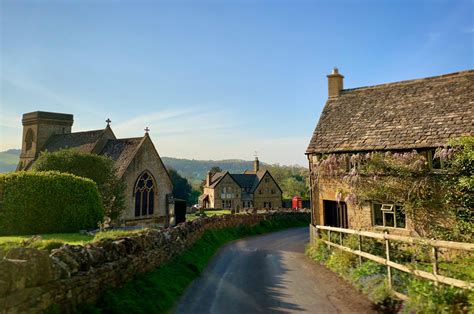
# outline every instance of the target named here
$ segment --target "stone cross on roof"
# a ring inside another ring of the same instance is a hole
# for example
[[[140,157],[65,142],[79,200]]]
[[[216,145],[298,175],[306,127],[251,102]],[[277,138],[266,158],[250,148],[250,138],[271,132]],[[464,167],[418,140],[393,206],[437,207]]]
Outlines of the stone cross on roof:
[[[107,126],[110,126],[110,123],[113,122],[109,119],[111,118],[107,118],[107,120],[105,121],[107,124]]]
[[[146,133],[147,135],[150,130],[149,127],[147,127],[144,129]]]

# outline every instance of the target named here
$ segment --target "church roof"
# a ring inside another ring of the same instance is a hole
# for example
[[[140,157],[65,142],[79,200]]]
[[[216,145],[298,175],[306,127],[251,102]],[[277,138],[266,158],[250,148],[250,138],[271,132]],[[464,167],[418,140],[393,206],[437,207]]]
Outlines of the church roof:
[[[359,88],[342,90],[340,96],[328,99],[325,106],[308,147],[306,153],[320,153],[423,148],[437,147],[446,145],[449,139],[474,134],[474,70],[468,70],[439,76]]]
[[[77,132],[66,134],[56,134],[51,136],[46,143],[42,150],[46,150],[50,152],[57,151],[61,149],[72,148],[91,153],[97,142],[101,137],[104,132],[104,128],[100,130],[96,130],[81,132]]]
[[[144,137],[138,137],[134,138],[112,139],[107,141],[103,149],[100,153],[100,155],[106,155],[110,157],[115,161],[115,165],[117,169],[118,176],[124,175],[123,174],[134,157],[138,149],[143,141]]]

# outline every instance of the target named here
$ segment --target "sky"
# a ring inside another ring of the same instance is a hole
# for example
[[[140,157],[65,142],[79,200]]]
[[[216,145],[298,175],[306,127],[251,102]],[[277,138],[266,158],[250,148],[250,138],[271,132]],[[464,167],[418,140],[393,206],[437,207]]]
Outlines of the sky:
[[[143,136],[145,127],[149,127],[151,136],[161,156],[195,159],[239,159],[252,160],[256,151],[262,162],[307,165],[305,151],[327,98],[327,76],[335,65],[345,77],[344,88],[351,88],[444,74],[474,68],[474,1],[308,1],[245,1],[241,0],[213,1],[12,1],[0,0],[0,150],[21,147],[22,134],[21,117],[23,113],[39,110],[74,114],[73,131],[100,129],[106,126],[105,119],[110,118],[114,132],[118,138]]]

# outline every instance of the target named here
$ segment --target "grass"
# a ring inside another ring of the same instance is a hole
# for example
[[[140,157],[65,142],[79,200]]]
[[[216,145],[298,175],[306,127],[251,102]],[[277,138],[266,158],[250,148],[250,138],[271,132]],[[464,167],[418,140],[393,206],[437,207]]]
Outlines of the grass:
[[[215,230],[208,230],[203,235],[189,250],[164,265],[149,273],[139,275],[134,280],[127,283],[119,289],[109,290],[93,305],[83,305],[76,310],[81,313],[166,313],[170,311],[188,286],[202,271],[220,247],[229,242],[244,237],[266,233],[293,227],[306,227],[309,223],[309,218],[301,216],[288,218],[287,216],[283,218],[276,218],[271,221],[263,221],[254,227],[244,226]]]
[[[55,234],[41,234],[41,240],[31,241],[31,243],[27,243],[29,239],[33,237],[32,235],[10,236],[0,236],[0,254],[2,251],[5,253],[12,248],[21,246],[38,248],[39,249],[50,249],[54,248],[59,247],[63,244],[83,245],[93,240],[94,236],[80,234],[78,233],[59,233]]]
[[[229,210],[213,210],[211,211],[206,211],[204,212],[206,216],[211,216],[222,215],[231,214],[231,211]],[[186,216],[186,220],[189,221],[191,221],[199,217],[201,217],[195,214],[187,214]]]

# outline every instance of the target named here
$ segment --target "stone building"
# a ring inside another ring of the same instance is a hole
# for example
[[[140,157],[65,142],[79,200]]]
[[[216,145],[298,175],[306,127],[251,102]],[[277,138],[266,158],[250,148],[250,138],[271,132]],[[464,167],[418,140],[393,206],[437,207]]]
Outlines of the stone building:
[[[200,205],[205,208],[215,208],[230,209],[238,211],[241,209],[256,208],[282,208],[282,191],[281,189],[268,170],[260,169],[259,161],[257,157],[254,162],[254,166],[253,170],[248,170],[241,174],[231,174],[227,172],[208,173],[203,193],[199,199]]]
[[[312,224],[359,229],[390,229],[397,233],[408,233],[414,230],[413,222],[401,210],[402,204],[387,203],[382,204],[370,199],[361,206],[351,205],[338,199],[337,193],[341,186],[341,182],[328,178],[317,178],[314,172],[315,164],[326,155],[352,154],[374,152],[409,152],[415,150],[426,157],[431,172],[442,166],[440,161],[434,154],[436,148],[445,146],[450,139],[474,135],[474,70],[463,71],[439,76],[350,89],[343,89],[343,77],[336,68],[328,76],[328,87],[329,95],[306,152],[309,162],[309,168],[311,172]],[[353,166],[347,161],[347,172]]]
[[[117,139],[110,125],[110,120],[107,120],[107,125],[104,129],[81,132],[72,132],[73,114],[56,113],[37,111],[38,112],[25,113],[22,120],[23,128],[23,138],[19,164],[16,170],[29,170],[42,151],[54,152],[63,149],[74,149],[84,152],[109,156],[115,161],[118,176],[123,179],[126,184],[125,200],[126,208],[119,219],[130,225],[155,223],[167,225],[173,223],[174,211],[174,203],[172,195],[173,186],[169,175],[146,129],[146,133],[141,137]]]

